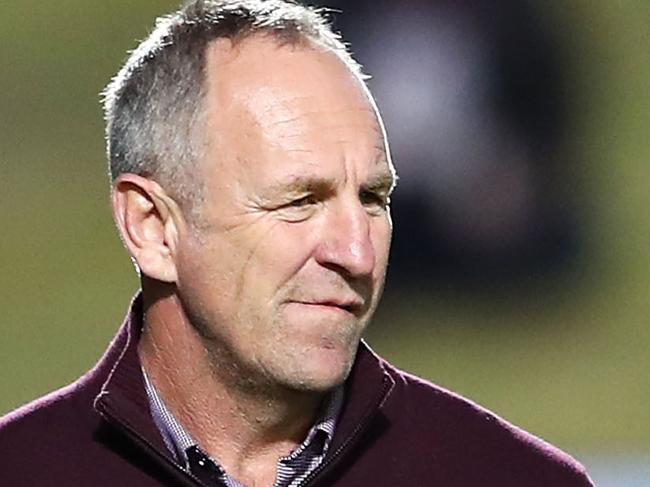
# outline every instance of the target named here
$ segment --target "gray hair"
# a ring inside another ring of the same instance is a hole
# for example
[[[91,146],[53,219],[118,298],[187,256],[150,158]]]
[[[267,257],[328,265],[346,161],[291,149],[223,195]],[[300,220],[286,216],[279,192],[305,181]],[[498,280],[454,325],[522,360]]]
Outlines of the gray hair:
[[[288,0],[196,0],[187,3],[176,12],[157,19],[154,30],[130,55],[124,65],[102,93],[106,123],[106,139],[111,181],[124,173],[133,173],[154,179],[183,206],[194,212],[198,203],[204,198],[202,181],[194,175],[204,147],[205,83],[206,48],[211,41],[222,38],[237,42],[255,33],[268,34],[280,44],[299,45],[312,42],[332,50],[360,79],[364,79],[360,68],[337,34],[333,32],[321,9],[303,6]]]

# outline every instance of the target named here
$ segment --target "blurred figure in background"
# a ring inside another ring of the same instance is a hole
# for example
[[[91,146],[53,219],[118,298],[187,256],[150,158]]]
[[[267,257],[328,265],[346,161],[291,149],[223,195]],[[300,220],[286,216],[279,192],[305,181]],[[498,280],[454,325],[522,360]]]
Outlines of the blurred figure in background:
[[[534,15],[528,3],[508,0],[492,3],[476,1],[416,0],[407,4],[388,0],[319,1],[344,13],[335,16],[337,26],[354,47],[354,52],[374,78],[369,81],[386,120],[394,156],[399,165],[402,190],[395,197],[396,238],[391,261],[391,274],[403,283],[439,279],[489,285],[571,266],[578,250],[579,236],[573,204],[563,188],[568,171],[561,152],[567,125],[565,109],[566,85],[554,37]]]

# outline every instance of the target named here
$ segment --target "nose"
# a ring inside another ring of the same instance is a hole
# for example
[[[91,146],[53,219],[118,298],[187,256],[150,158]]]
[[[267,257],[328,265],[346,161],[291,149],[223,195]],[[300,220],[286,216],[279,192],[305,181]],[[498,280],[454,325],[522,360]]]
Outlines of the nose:
[[[376,261],[376,255],[371,233],[372,224],[371,217],[359,201],[352,203],[342,203],[328,212],[328,217],[323,226],[321,238],[316,253],[316,259],[321,265],[334,268],[350,277],[366,277],[372,275]]]

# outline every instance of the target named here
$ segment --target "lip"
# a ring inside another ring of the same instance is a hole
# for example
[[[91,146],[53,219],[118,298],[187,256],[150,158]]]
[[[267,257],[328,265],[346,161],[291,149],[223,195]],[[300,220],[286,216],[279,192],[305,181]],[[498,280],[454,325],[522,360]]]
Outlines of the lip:
[[[360,313],[363,308],[363,304],[361,301],[353,300],[339,300],[333,299],[329,300],[293,300],[288,302],[318,309],[329,310],[337,310],[356,315]]]

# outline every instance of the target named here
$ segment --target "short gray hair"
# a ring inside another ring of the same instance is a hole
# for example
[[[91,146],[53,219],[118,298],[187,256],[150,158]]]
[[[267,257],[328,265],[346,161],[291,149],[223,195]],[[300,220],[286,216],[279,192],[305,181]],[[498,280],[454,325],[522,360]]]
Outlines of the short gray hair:
[[[197,202],[203,199],[203,183],[193,175],[204,148],[205,80],[206,48],[211,41],[222,38],[237,42],[255,33],[265,33],[281,44],[300,45],[310,41],[332,50],[360,79],[364,79],[360,68],[337,34],[333,32],[323,10],[301,5],[289,0],[196,0],[187,3],[174,13],[158,18],[152,33],[133,50],[124,65],[102,93],[106,123],[106,139],[111,181],[125,173],[133,173],[154,179],[183,205],[194,211]]]

